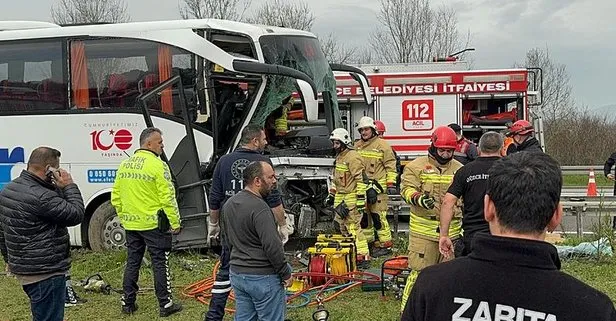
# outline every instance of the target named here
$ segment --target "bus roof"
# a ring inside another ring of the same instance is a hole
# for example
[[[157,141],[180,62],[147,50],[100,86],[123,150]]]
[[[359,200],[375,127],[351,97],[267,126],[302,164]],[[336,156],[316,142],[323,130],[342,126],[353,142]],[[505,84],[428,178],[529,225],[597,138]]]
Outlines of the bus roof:
[[[312,37],[317,37],[309,32],[300,30],[285,28],[252,24],[226,20],[214,19],[188,19],[184,20],[154,21],[121,23],[99,24],[64,26],[60,27],[48,22],[31,22],[9,21],[0,21],[0,41],[9,40],[34,39],[77,36],[101,36],[108,32],[114,35],[125,33],[130,34],[145,32],[182,29],[210,29],[227,30],[233,32],[245,34],[251,37],[254,41],[258,41],[259,37],[270,34],[285,35],[294,35]]]

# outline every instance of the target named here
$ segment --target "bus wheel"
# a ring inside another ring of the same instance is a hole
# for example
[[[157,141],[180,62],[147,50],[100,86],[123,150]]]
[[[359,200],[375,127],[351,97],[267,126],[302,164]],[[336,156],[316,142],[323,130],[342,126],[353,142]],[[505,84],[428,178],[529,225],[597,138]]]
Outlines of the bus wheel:
[[[88,230],[89,243],[92,250],[96,251],[117,250],[121,250],[125,248],[126,236],[124,228],[121,226],[120,221],[110,201],[106,201],[99,206],[94,212],[91,218]]]

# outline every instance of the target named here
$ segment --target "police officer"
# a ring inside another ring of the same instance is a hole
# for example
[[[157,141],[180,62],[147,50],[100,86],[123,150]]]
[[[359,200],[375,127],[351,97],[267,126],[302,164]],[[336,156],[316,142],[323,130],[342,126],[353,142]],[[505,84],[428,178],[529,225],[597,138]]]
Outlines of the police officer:
[[[447,126],[439,126],[433,132],[431,138],[431,145],[428,150],[428,156],[421,156],[407,164],[403,170],[401,186],[401,196],[410,205],[409,242],[408,266],[412,271],[407,280],[403,295],[402,304],[403,308],[415,280],[422,269],[426,267],[444,261],[444,257],[439,253],[439,216],[442,200],[453,179],[454,175],[463,165],[452,158],[457,144],[455,132]],[[459,238],[461,227],[460,221],[458,217],[452,221],[449,236],[455,240]]]
[[[326,201],[327,206],[333,205],[336,210],[335,221],[339,224],[341,231],[345,234],[352,234],[355,238],[357,257],[357,262],[358,266],[367,267],[369,258],[369,248],[365,236],[362,231],[360,222],[365,210],[365,197],[366,185],[363,181],[363,173],[365,169],[362,159],[358,152],[350,148],[352,144],[350,136],[347,130],[342,128],[337,128],[332,131],[330,136],[336,155],[335,166],[333,178],[333,187]]]
[[[252,124],[245,127],[241,134],[240,142],[241,146],[231,153],[221,157],[214,170],[212,185],[209,195],[210,215],[208,226],[208,234],[210,238],[218,237],[220,230],[219,217],[225,214],[219,212],[226,200],[244,189],[243,182],[243,171],[246,166],[253,161],[265,161],[271,165],[271,160],[262,154],[267,144],[265,133],[262,127]],[[210,321],[214,320],[219,321],[223,319],[227,300],[231,287],[229,279],[229,272],[230,250],[227,245],[224,235],[222,235],[221,240],[222,249],[220,257],[220,265],[212,291],[212,297],[205,320]],[[272,210],[278,225],[278,231],[283,243],[287,242],[289,235],[284,209],[279,191],[275,189],[264,199]]]
[[[456,248],[456,256],[467,256],[471,251],[472,239],[476,233],[489,233],[489,226],[484,217],[484,198],[487,186],[488,172],[492,166],[501,156],[501,150],[504,138],[502,134],[495,132],[486,132],[479,140],[480,155],[477,159],[464,166],[456,172],[452,183],[443,199],[440,214],[440,230],[439,249],[441,254],[448,258],[452,258],[454,253],[454,247],[449,235],[449,227],[454,215],[454,209],[459,199],[463,198],[463,207],[462,224],[463,234],[462,241]]]
[[[388,194],[393,195],[397,195],[397,190],[395,186],[397,177],[396,166],[396,159],[389,144],[383,139],[378,136],[376,124],[372,118],[365,116],[358,121],[357,129],[362,138],[355,142],[355,148],[363,158],[364,163],[366,170],[366,177],[368,184],[366,193],[367,213],[371,218],[362,227],[366,227],[365,231],[368,242],[374,241],[374,233],[373,229],[367,227],[372,225],[378,237],[378,243],[375,242],[375,248],[372,253],[372,256],[377,257],[391,254],[391,248],[393,245],[390,227],[386,217],[388,206]]]
[[[464,137],[462,132],[462,128],[457,123],[453,123],[448,125],[456,133],[457,141],[457,147],[454,153],[454,159],[458,161],[464,165],[476,159],[478,155],[477,146],[470,140]]]
[[[536,138],[531,135],[534,133],[534,128],[531,123],[525,120],[518,120],[511,125],[506,135],[512,138],[512,142],[515,148],[507,147],[507,154],[523,151],[536,152],[543,152],[539,142]]]
[[[160,311],[160,316],[169,316],[182,310],[182,306],[172,301],[168,259],[172,244],[172,233],[179,233],[181,224],[179,211],[176,199],[175,190],[168,165],[159,158],[164,148],[162,134],[159,129],[151,127],[143,130],[140,136],[140,147],[135,154],[121,163],[116,175],[112,191],[111,201],[126,232],[126,242],[128,254],[123,283],[122,312],[126,314],[132,314],[137,310],[136,295],[139,288],[137,283],[139,276],[139,271],[146,247],[150,254],[154,274],[155,292],[158,299]]]

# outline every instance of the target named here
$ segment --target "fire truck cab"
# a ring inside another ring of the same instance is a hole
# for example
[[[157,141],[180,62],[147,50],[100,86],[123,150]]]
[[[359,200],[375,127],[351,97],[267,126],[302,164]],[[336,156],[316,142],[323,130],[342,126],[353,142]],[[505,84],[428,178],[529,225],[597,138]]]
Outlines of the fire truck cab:
[[[338,102],[344,124],[355,139],[360,137],[355,128],[358,119],[366,115],[382,121],[386,126],[385,138],[400,156],[403,163],[421,155],[425,155],[430,144],[430,134],[436,127],[453,123],[459,124],[463,130],[463,135],[476,143],[484,132],[491,130],[505,132],[510,124],[521,119],[529,120],[535,125],[537,138],[544,149],[540,106],[542,86],[541,68],[529,68],[482,70],[469,70],[468,63],[461,61],[408,64],[366,65],[356,66],[368,76],[374,103],[369,105],[365,103],[361,89],[355,80],[347,75],[336,75]]]

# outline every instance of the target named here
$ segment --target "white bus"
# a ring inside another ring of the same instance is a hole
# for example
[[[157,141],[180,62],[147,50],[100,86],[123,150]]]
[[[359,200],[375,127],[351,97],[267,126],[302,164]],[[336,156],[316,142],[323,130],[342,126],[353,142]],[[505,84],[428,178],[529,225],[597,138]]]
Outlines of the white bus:
[[[165,139],[165,154],[175,178],[184,230],[173,240],[175,249],[207,246],[207,194],[209,180],[217,159],[237,147],[241,129],[249,123],[265,125],[290,95],[296,93],[298,107],[303,119],[293,121],[293,128],[267,152],[275,166],[289,219],[295,229],[294,237],[309,237],[331,228],[332,214],[320,206],[327,193],[327,182],[333,162],[328,136],[330,129],[342,125],[337,105],[334,71],[348,71],[369,94],[367,77],[356,68],[328,63],[315,36],[304,31],[219,20],[180,20],[170,21],[64,26],[38,22],[0,22],[0,187],[19,175],[30,152],[38,146],[50,146],[61,150],[62,167],[70,171],[82,191],[86,207],[86,217],[81,225],[70,229],[72,246],[90,246],[94,250],[123,248],[125,241],[124,232],[110,203],[110,192],[119,163],[138,148],[138,135],[148,124],[161,128]],[[323,103],[316,102],[320,95]]]

